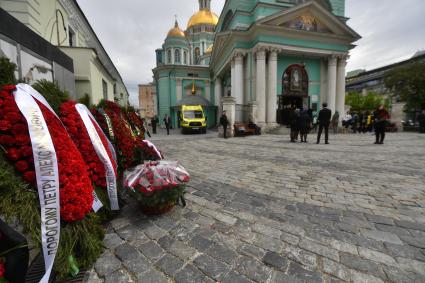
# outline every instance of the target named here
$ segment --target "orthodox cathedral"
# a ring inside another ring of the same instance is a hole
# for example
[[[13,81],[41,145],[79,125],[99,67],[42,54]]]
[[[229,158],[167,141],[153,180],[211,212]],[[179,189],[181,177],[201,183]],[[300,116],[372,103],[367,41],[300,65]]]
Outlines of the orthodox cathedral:
[[[161,118],[166,114],[171,115],[173,127],[178,127],[179,110],[181,105],[202,105],[207,116],[208,126],[215,126],[222,111],[230,109],[230,123],[252,120],[263,127],[271,127],[281,124],[287,124],[289,110],[294,107],[318,111],[322,102],[327,102],[332,111],[344,112],[345,100],[345,67],[349,53],[360,36],[346,24],[345,9],[345,0],[227,0],[219,17],[210,10],[211,0],[199,0],[199,9],[189,20],[184,31],[177,21],[169,31],[161,48],[156,50],[156,66],[153,70],[158,100],[158,113]]]

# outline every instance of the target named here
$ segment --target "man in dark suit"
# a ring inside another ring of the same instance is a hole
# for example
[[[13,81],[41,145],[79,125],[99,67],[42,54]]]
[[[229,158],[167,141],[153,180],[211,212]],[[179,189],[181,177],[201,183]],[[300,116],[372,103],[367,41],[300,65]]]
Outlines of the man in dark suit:
[[[332,114],[332,112],[331,110],[327,108],[327,103],[323,103],[323,109],[319,112],[318,119],[319,129],[317,139],[317,144],[321,143],[320,142],[321,135],[324,127],[325,130],[325,144],[329,144],[328,139],[328,135],[330,122]]]
[[[170,116],[168,116],[167,114],[165,115],[163,120],[166,127],[167,133],[168,136],[169,134],[171,124],[171,120]]]

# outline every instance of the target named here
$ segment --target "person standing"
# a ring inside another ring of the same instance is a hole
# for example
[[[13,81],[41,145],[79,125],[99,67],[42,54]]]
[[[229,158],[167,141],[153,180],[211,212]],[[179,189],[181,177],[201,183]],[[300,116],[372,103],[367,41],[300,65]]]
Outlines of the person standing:
[[[156,134],[156,128],[159,121],[158,117],[156,115],[151,119],[151,123],[153,134]]]
[[[307,143],[307,136],[309,132],[311,124],[311,120],[308,111],[301,111],[298,120],[298,128],[300,132],[300,135],[301,143]]]
[[[167,133],[168,136],[169,134],[169,132],[171,124],[171,120],[170,115],[169,117],[166,113],[163,120],[164,122],[166,127]]]
[[[325,144],[329,144],[328,140],[329,128],[332,112],[331,110],[327,108],[327,103],[323,103],[323,108],[324,109],[320,110],[318,117],[319,129],[317,137],[317,144],[321,143],[320,142],[321,136],[323,129],[325,130]]]
[[[337,134],[338,132],[339,116],[339,112],[337,111],[336,110],[333,116],[332,115],[331,123],[334,134]]]
[[[420,133],[425,133],[425,109],[418,115],[417,119],[419,123],[420,129]]]
[[[388,112],[382,104],[375,112],[374,114],[375,120],[374,126],[376,139],[375,144],[382,144],[384,143],[385,135],[385,129],[387,124],[390,117]]]
[[[297,141],[298,139],[299,130],[298,126],[300,114],[299,116],[299,110],[297,109],[292,109],[290,117],[290,141],[293,143]]]
[[[227,139],[227,129],[229,122],[225,111],[223,111],[223,113],[221,117],[220,118],[220,125],[224,126],[223,127],[223,134],[225,139]]]

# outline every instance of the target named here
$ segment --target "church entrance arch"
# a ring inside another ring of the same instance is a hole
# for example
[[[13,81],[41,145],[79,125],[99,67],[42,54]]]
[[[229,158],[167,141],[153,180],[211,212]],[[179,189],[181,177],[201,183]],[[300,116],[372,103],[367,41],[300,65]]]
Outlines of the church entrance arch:
[[[309,83],[308,75],[306,71],[304,66],[299,64],[293,64],[288,67],[284,72],[282,76],[282,94],[278,98],[277,123],[284,125],[290,125],[290,120],[291,112],[295,109],[301,109],[304,105],[309,104],[308,87],[308,81]]]

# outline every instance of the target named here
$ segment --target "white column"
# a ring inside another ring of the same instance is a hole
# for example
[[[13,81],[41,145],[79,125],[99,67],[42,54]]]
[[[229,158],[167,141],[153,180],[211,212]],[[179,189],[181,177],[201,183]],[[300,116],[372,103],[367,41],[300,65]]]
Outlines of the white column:
[[[334,114],[336,102],[336,74],[337,74],[336,70],[337,60],[335,56],[333,56],[328,58],[328,88],[327,99],[328,107]]]
[[[267,106],[267,123],[276,123],[277,100],[277,50],[272,50],[269,55],[268,62],[268,83]]]
[[[266,63],[265,59],[266,55],[266,51],[263,49],[259,49],[256,53],[256,88],[257,112],[257,122],[261,124],[266,122]]]
[[[320,75],[321,77],[320,94],[320,98],[319,96],[320,103],[326,102],[327,100],[327,90],[328,92],[327,83],[327,63],[323,58],[321,61],[321,71]],[[319,107],[321,106],[319,105],[318,105]]]
[[[231,65],[231,96],[234,97],[235,97],[236,92],[235,75],[235,62],[232,58]]]
[[[342,120],[345,110],[345,96],[346,92],[345,91],[346,85],[345,74],[345,70],[347,62],[346,61],[346,56],[339,58],[338,62],[337,71],[337,77],[336,96],[337,94],[336,101],[336,109],[339,113],[340,122]]]
[[[221,78],[217,77],[215,81],[214,93],[215,95],[215,105],[218,107],[217,116],[218,114],[217,118],[218,120],[220,116],[221,118],[222,112],[222,83]]]
[[[227,97],[223,97],[223,111],[226,111],[226,113],[229,123],[227,130],[228,131],[228,135],[229,137],[233,137],[234,133],[234,125],[236,117],[236,106],[235,108],[236,102],[234,97],[229,97],[225,96]],[[223,128],[221,127],[220,127],[221,129]]]
[[[182,99],[182,79],[178,79],[180,78],[176,79],[176,100],[179,101]]]
[[[222,91],[222,83],[221,78],[217,77],[215,81],[214,93],[215,95],[215,105],[219,107],[219,109],[221,105]]]
[[[175,60],[174,62],[175,58],[174,53],[174,48],[172,48],[171,51],[171,60],[172,64],[175,64]]]
[[[234,63],[235,61],[235,68],[234,66],[235,72],[235,77],[234,81],[235,85],[235,92],[234,96],[236,99],[236,104],[244,104],[243,97],[243,55],[241,54],[237,54],[236,53]]]

